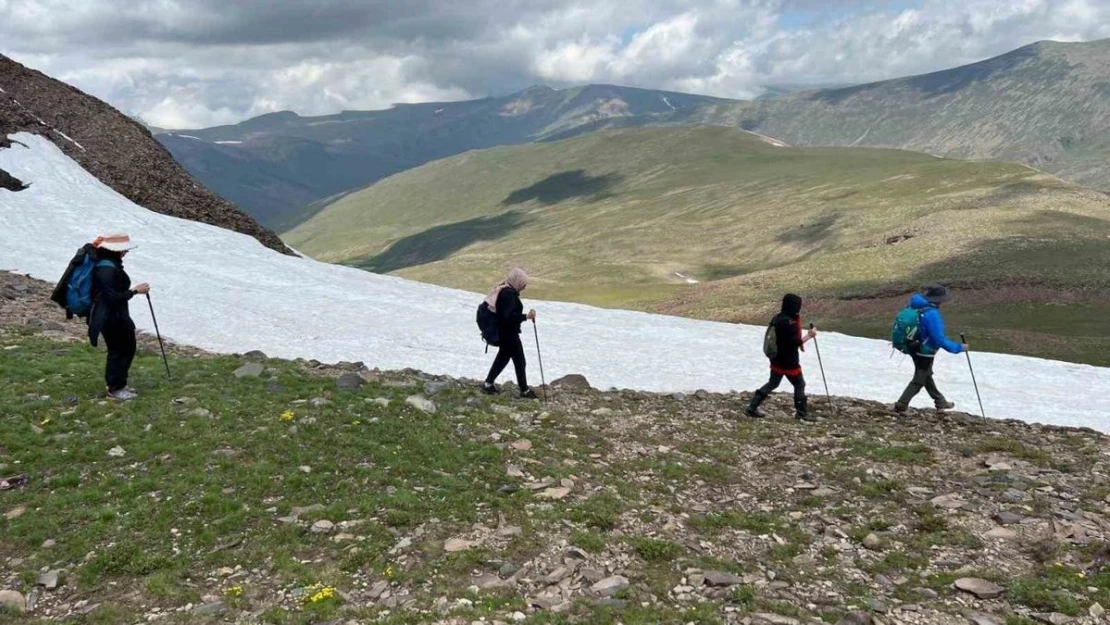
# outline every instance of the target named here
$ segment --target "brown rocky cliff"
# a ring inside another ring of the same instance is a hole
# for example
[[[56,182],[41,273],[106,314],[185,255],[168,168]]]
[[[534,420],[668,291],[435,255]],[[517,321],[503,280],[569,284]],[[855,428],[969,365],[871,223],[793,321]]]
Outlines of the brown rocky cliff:
[[[264,228],[253,218],[195,181],[152,136],[149,131],[109,105],[72,87],[0,55],[0,140],[12,133],[23,131],[46,137],[98,179],[137,204],[159,213],[217,226],[252,236],[269,248],[288,254],[292,253],[274,233]]]

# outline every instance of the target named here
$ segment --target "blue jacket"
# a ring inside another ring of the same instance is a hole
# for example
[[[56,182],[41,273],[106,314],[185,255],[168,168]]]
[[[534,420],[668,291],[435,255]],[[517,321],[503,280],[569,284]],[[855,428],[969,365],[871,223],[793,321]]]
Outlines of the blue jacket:
[[[910,300],[910,307],[920,312],[920,325],[919,334],[922,346],[921,354],[927,356],[935,355],[941,348],[953,354],[963,353],[962,345],[951,340],[946,336],[944,322],[938,308],[919,294],[914,294]]]

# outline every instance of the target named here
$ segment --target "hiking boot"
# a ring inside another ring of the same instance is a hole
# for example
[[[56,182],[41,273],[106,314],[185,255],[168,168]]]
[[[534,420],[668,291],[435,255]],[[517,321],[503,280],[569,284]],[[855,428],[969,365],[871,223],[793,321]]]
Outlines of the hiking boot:
[[[899,416],[903,416],[907,415],[908,411],[908,406],[899,404],[896,403],[893,407],[895,414]]]
[[[521,391],[520,396],[523,399],[538,399],[538,397],[532,388],[527,388]]]
[[[481,387],[481,392],[488,395],[495,395],[501,392],[496,385],[489,383],[483,383]]]
[[[137,394],[124,388],[108,392],[107,398],[118,401],[130,401],[137,398]]]
[[[945,400],[936,403],[935,406],[937,412],[943,412],[955,408],[956,403],[949,401]]]
[[[807,412],[799,411],[795,415],[796,420],[806,422],[816,422],[817,418],[813,415]]]
[[[766,413],[765,413],[756,407],[754,408],[749,406],[749,407],[745,409],[745,414],[752,418],[758,419],[762,419],[767,417]]]

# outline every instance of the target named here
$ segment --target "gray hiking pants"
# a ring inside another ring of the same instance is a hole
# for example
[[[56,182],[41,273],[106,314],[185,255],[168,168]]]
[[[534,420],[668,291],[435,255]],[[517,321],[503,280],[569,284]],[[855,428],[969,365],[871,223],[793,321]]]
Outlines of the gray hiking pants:
[[[943,405],[947,400],[937,387],[934,380],[933,370],[934,358],[917,354],[911,354],[915,370],[913,378],[906,388],[896,405],[900,408],[907,408],[915,396],[924,388],[930,397],[938,407]]]

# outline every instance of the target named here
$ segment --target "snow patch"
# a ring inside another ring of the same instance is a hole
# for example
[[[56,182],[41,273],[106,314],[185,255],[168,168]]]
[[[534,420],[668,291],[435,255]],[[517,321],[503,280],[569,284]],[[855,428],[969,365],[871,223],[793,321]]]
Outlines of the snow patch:
[[[694,278],[688,277],[678,272],[675,272],[674,275],[680,279],[684,280],[688,284],[699,284],[700,282]]]
[[[238,145],[243,143],[243,141],[233,140],[226,140],[222,141],[215,141],[214,143],[222,145]]]
[[[662,96],[662,101],[673,111],[678,110],[671,103],[668,98],[664,96],[663,98]]]
[[[0,269],[26,273],[44,280],[55,280],[76,249],[100,231],[127,230],[141,247],[127,261],[133,279],[151,283],[162,332],[183,343],[225,353],[260,350],[277,357],[356,361],[387,369],[416,368],[430,373],[479,378],[487,372],[492,356],[485,354],[473,318],[483,296],[278,254],[248,236],[212,226],[161,215],[139,207],[95,179],[45,138],[21,132],[13,137],[28,146],[0,150],[0,167],[32,186],[21,193],[0,193]],[[556,302],[525,302],[538,310],[548,379],[579,372],[600,388],[618,387],[662,392],[752,390],[767,381],[767,362],[760,351],[764,327],[709,322]],[[1030,358],[977,352],[972,354],[988,416],[1110,430],[1110,369]],[[893,403],[913,374],[911,361],[891,352],[890,343],[823,332],[820,339],[829,386],[832,393]],[[964,410],[975,411],[977,403],[964,357],[941,354],[936,365],[937,384]],[[140,329],[154,330],[147,308],[136,304],[131,310]],[[803,365],[818,374],[815,352],[803,353]],[[582,342],[581,327],[604,328]],[[914,405],[926,408],[930,402],[923,392]],[[404,311],[405,323],[395,323],[398,311]]]
[[[772,137],[756,132],[749,130],[744,130],[744,131],[761,139],[762,141],[775,147],[790,147],[786,143]]]

